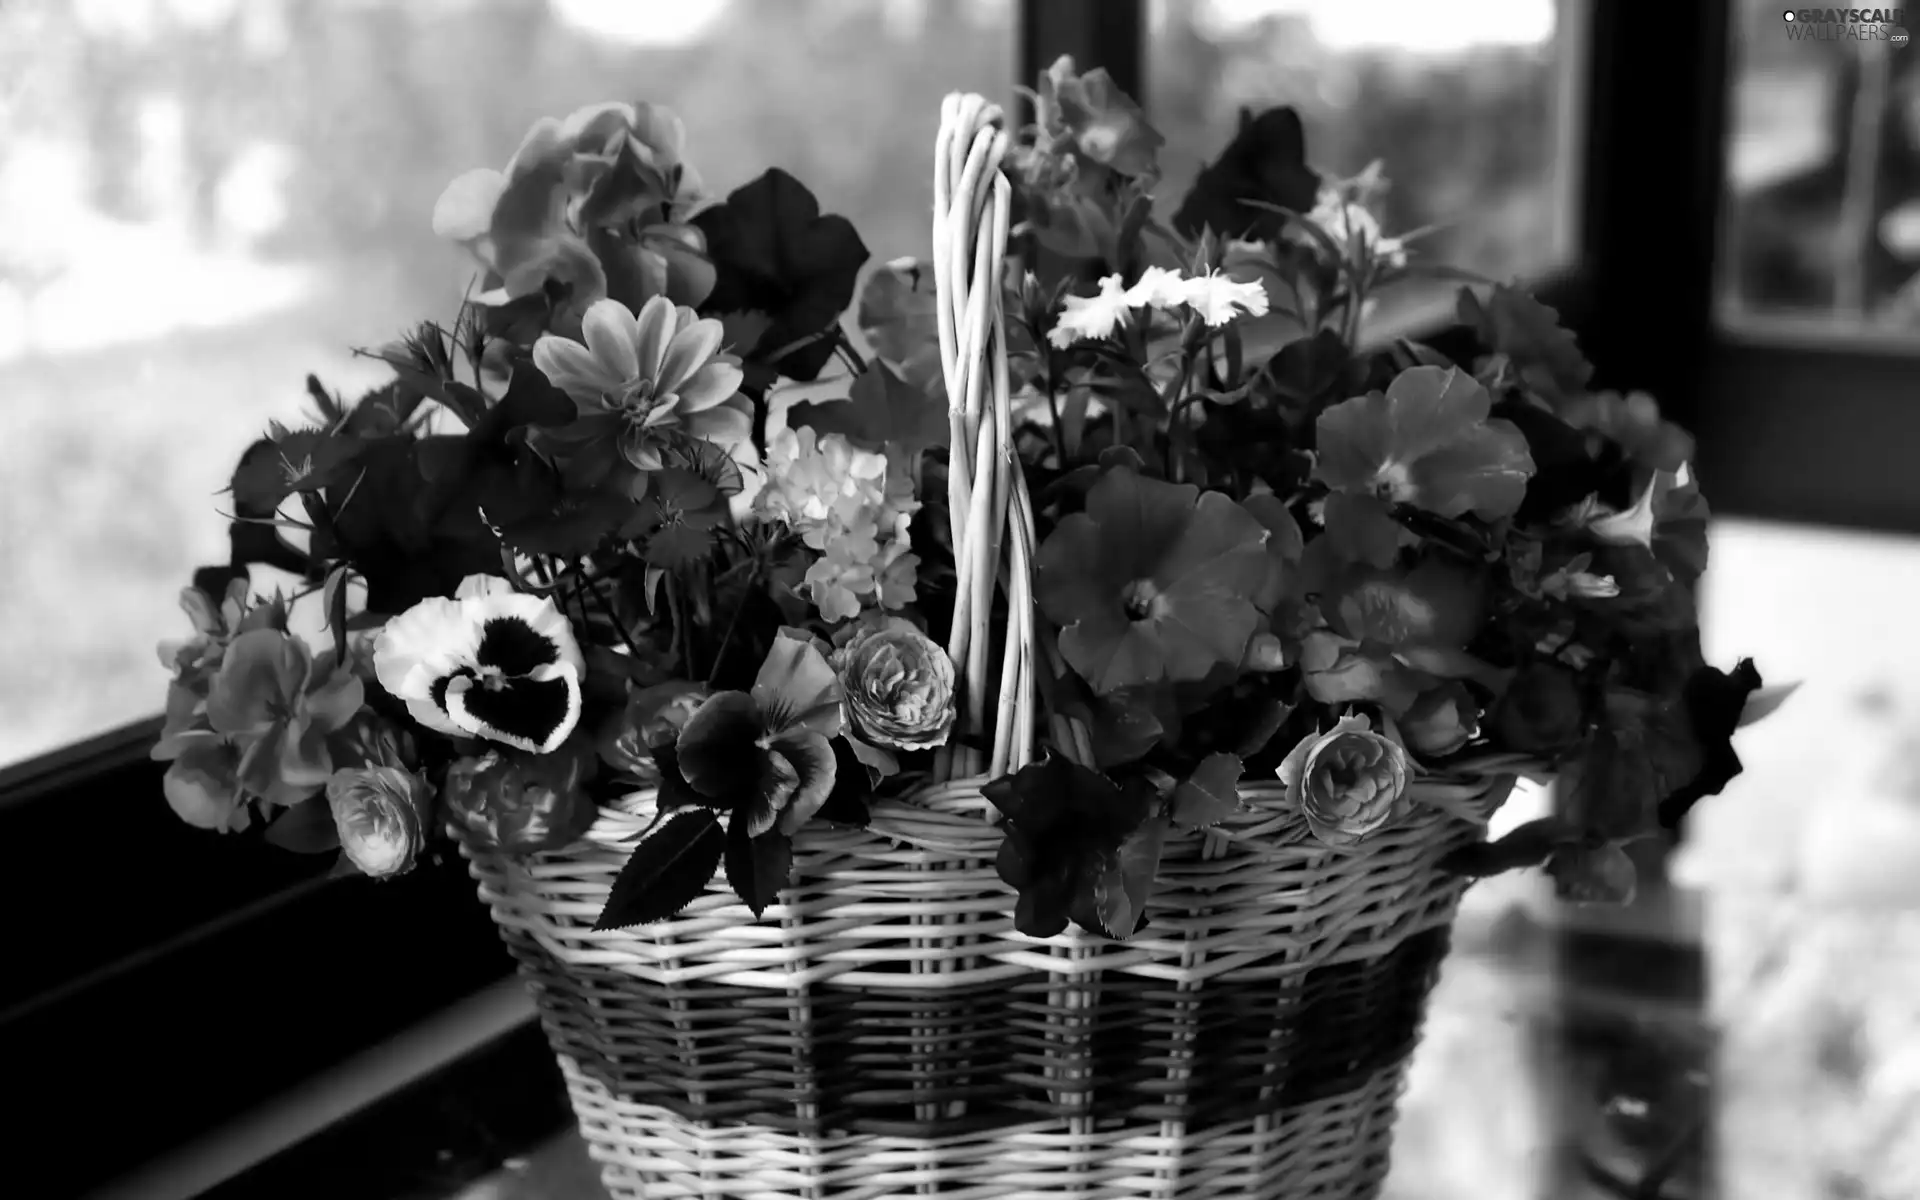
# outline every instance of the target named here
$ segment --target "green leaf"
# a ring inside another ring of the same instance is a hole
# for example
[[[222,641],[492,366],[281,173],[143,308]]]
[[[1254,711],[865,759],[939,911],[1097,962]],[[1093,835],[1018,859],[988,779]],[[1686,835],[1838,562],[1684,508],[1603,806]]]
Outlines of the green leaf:
[[[1608,839],[1629,838],[1651,828],[1656,807],[1665,791],[1660,775],[1650,755],[1644,730],[1617,719],[1609,719],[1593,732],[1579,757],[1562,773],[1567,820]]]
[[[756,917],[761,916],[766,908],[777,901],[779,892],[789,885],[792,865],[791,838],[776,831],[757,837],[751,836],[748,823],[737,813],[731,820],[726,840],[725,865],[728,881],[736,893]]]
[[[854,379],[847,401],[799,402],[788,409],[789,425],[814,429],[818,435],[841,433],[857,448],[875,452],[899,449],[911,460],[930,446],[945,446],[950,435],[946,406],[926,390],[909,383],[884,362],[876,362]]]
[[[328,796],[323,791],[288,808],[278,816],[266,830],[265,840],[276,847],[293,852],[305,854],[331,852],[341,847]]]
[[[1556,851],[1546,864],[1547,873],[1554,879],[1558,899],[1579,904],[1628,904],[1636,893],[1637,871],[1631,859],[1622,847],[1613,843],[1583,844],[1562,847]]]
[[[607,493],[594,493],[589,495],[563,498],[555,510],[501,525],[501,537],[507,544],[524,553],[571,558],[584,557],[601,547],[634,513],[635,503],[624,496]]]
[[[1110,861],[1094,880],[1094,908],[1101,930],[1111,937],[1122,940],[1134,935],[1145,923],[1145,910],[1158,869],[1169,822],[1165,813],[1150,817],[1124,839]]]
[[[715,812],[698,807],[677,813],[659,830],[642,839],[613,883],[606,905],[592,928],[599,932],[669,919],[702,894],[729,843]]]
[[[314,429],[275,430],[273,435],[248,450],[232,477],[231,487],[239,513],[272,513],[292,494],[350,485],[357,473],[357,460],[365,444],[361,439]]]
[[[1478,382],[1458,369],[1421,366],[1402,371],[1385,390],[1355,397],[1330,407],[1318,417],[1315,479],[1340,492],[1375,496],[1387,502],[1409,504],[1449,518],[1471,512],[1488,521],[1510,516],[1519,508],[1535,468],[1524,435],[1505,419],[1489,419],[1492,398]]]
[[[1493,286],[1484,304],[1465,286],[1458,293],[1458,315],[1461,323],[1474,329],[1482,343],[1510,360],[1530,388],[1550,398],[1569,397],[1584,392],[1594,370],[1581,353],[1573,335],[1560,326],[1558,313],[1521,290],[1505,286]]]
[[[1309,337],[1301,337],[1283,346],[1269,361],[1267,369],[1275,395],[1283,401],[1298,405],[1311,404],[1329,393],[1339,382],[1350,361],[1350,351],[1339,334],[1330,329],[1322,329]]]
[[[1243,772],[1243,763],[1236,754],[1215,753],[1202,760],[1187,779],[1176,786],[1172,799],[1171,816],[1174,823],[1183,828],[1202,828],[1213,825],[1242,809],[1237,784]]]
[[[1327,498],[1324,515],[1326,533],[1330,548],[1345,561],[1387,569],[1394,565],[1407,532],[1392,516],[1386,504],[1372,495],[1335,493]]]

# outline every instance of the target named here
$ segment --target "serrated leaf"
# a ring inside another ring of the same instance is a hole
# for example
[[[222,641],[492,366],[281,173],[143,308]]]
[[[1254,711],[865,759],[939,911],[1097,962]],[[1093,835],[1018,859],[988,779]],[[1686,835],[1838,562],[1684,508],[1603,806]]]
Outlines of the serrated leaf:
[[[1488,521],[1510,516],[1520,507],[1535,469],[1525,436],[1509,421],[1490,418],[1491,396],[1475,379],[1458,369],[1423,366],[1400,372],[1383,392],[1370,392],[1329,407],[1318,417],[1314,478],[1336,491],[1373,496],[1453,518],[1472,512]]]
[[[737,813],[731,820],[726,842],[725,864],[728,881],[738,896],[757,918],[777,900],[779,892],[790,882],[792,863],[791,838],[776,831],[757,837],[751,836],[748,822]]]
[[[1115,853],[1094,880],[1094,906],[1099,925],[1108,936],[1123,940],[1133,935],[1144,924],[1145,910],[1158,869],[1169,821],[1165,814],[1154,814],[1123,840]]]
[[[686,810],[670,818],[662,828],[640,841],[612,886],[606,906],[592,928],[598,931],[618,929],[671,918],[705,890],[726,848],[727,839],[716,813],[704,808]]]
[[[1171,816],[1174,823],[1183,828],[1203,828],[1217,823],[1241,809],[1237,785],[1245,767],[1237,754],[1215,753],[1204,758],[1190,776],[1176,786],[1172,800]]]
[[[1509,358],[1530,388],[1550,398],[1574,396],[1584,391],[1594,371],[1579,349],[1575,337],[1560,325],[1558,313],[1522,290],[1504,286],[1494,286],[1484,304],[1465,286],[1458,292],[1458,313],[1461,323],[1473,328],[1484,345]]]
[[[839,432],[858,448],[875,452],[899,449],[911,460],[928,447],[945,445],[950,433],[945,405],[925,390],[906,381],[884,362],[877,362],[853,380],[847,401],[821,403],[799,402],[788,409],[787,420],[791,426],[813,428],[819,436]]]

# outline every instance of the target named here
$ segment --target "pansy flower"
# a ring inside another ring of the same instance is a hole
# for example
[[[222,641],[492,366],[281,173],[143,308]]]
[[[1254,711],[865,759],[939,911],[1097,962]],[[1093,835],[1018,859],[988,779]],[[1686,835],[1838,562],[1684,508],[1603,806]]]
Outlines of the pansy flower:
[[[532,350],[536,367],[574,400],[580,416],[572,425],[543,433],[558,449],[611,466],[613,454],[637,471],[658,470],[675,439],[697,438],[728,449],[751,438],[751,415],[744,399],[737,399],[744,374],[735,359],[719,353],[724,331],[720,320],[699,318],[693,311],[656,295],[636,314],[616,300],[600,300],[588,308],[582,323],[584,343],[550,335],[540,337]]]
[[[567,619],[549,599],[511,591],[505,580],[471,577],[456,598],[430,597],[388,622],[375,641],[375,673],[383,688],[406,703],[410,714],[424,726],[449,735],[490,739],[532,753],[549,754],[567,738],[579,719],[584,660]]]

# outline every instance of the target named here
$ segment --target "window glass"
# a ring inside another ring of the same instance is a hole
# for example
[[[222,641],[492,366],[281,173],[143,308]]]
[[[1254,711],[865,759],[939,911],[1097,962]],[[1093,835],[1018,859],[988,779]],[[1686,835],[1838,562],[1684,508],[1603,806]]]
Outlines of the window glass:
[[[1702,615],[1708,658],[1722,665],[1754,655],[1768,683],[1805,682],[1776,713],[1735,740],[1746,771],[1693,811],[1674,877],[1702,891],[1713,1022],[1717,1026],[1715,1167],[1725,1196],[1890,1197],[1920,1195],[1920,881],[1920,642],[1913,635],[1911,598],[1920,587],[1920,540],[1726,519],[1715,521]]]
[[[0,553],[8,564],[0,617],[0,765],[159,712],[166,683],[151,646],[189,631],[175,599],[195,566],[226,557],[218,495],[239,453],[273,419],[296,419],[306,408],[306,374],[349,394],[386,375],[349,348],[379,346],[422,318],[451,322],[470,273],[458,250],[434,238],[429,218],[442,186],[468,168],[504,166],[533,120],[605,100],[653,100],[677,107],[687,124],[690,161],[722,192],[777,164],[811,186],[826,210],[851,217],[876,260],[923,251],[930,235],[930,156],[942,95],[957,88],[1004,95],[1014,66],[1011,0],[5,0],[0,6],[0,277]]]
[[[1430,229],[1417,243],[1422,260],[1476,271],[1498,279],[1536,278],[1567,263],[1571,227],[1567,210],[1574,85],[1579,56],[1566,53],[1573,5],[1552,0],[1476,0],[1471,4],[1436,4],[1419,0],[1355,3],[1345,0],[1152,0],[1145,89],[1152,120],[1166,137],[1164,201],[1176,205],[1199,170],[1231,139],[1241,109],[1291,105],[1303,115],[1310,163],[1325,172],[1348,177],[1380,159],[1390,185],[1381,213],[1387,234]],[[1383,296],[1375,320],[1383,327],[1448,303],[1456,284],[1430,279]]]
[[[1830,10],[1789,9],[1772,0],[1742,0],[1735,6],[1728,119],[1726,207],[1719,273],[1721,319],[1735,329],[1908,336],[1920,327],[1920,62],[1901,25],[1906,9],[1840,10],[1890,20],[1837,23],[1821,20]]]

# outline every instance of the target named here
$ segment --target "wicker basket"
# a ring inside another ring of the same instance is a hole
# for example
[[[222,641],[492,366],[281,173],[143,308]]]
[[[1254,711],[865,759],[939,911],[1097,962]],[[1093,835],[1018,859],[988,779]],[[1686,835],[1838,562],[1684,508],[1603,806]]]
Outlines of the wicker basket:
[[[1246,811],[1207,832],[1170,838],[1143,934],[1119,944],[1074,932],[1039,940],[1014,931],[1011,896],[992,866],[1001,839],[979,787],[1030,759],[1036,708],[1030,577],[1034,524],[1008,449],[1007,385],[998,307],[1008,199],[997,110],[978,97],[949,97],[936,156],[935,260],[953,427],[952,498],[962,600],[950,649],[964,676],[962,724],[987,733],[988,600],[1004,586],[1010,611],[988,756],[958,750],[939,763],[938,782],[909,800],[879,803],[869,829],[807,828],[795,840],[794,886],[758,920],[718,880],[676,919],[620,932],[593,931],[616,874],[655,816],[651,793],[606,810],[580,844],[520,860],[465,847],[482,894],[525,976],[569,1086],[581,1128],[613,1197],[819,1200],[945,1195],[978,1198],[1062,1196],[1347,1200],[1378,1195],[1403,1072],[1443,956],[1461,884],[1434,865],[1445,851],[1476,839],[1511,780],[1421,781],[1415,814],[1348,853],[1317,843],[1272,783],[1242,787]],[[1085,747],[1085,731],[1056,721],[1053,740],[1070,754]]]

